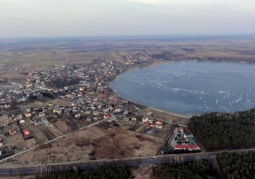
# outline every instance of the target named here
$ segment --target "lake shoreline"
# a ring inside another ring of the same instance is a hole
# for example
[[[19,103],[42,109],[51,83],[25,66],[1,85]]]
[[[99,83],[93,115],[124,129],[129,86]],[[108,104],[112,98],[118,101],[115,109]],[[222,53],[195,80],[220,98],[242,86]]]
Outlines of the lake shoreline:
[[[253,105],[245,95],[240,98],[240,92],[239,88],[234,88],[233,83],[229,84],[232,85],[230,90],[229,86],[224,86],[218,87],[218,80],[216,85],[216,80],[212,80],[212,83],[209,83],[205,89],[202,85],[198,85],[202,87],[202,88],[198,89],[194,87],[193,83],[183,83],[187,86],[182,87],[184,90],[178,88],[170,87],[170,90],[179,94],[183,96],[187,95],[191,95],[189,98],[190,102],[188,104],[187,108],[182,107],[183,109],[180,108],[180,113],[171,111],[178,111],[179,108],[174,105],[176,103],[170,103],[165,101],[163,96],[167,95],[167,91],[165,91],[160,95],[154,95],[158,98],[154,98],[157,102],[150,101],[153,105],[146,106],[146,108],[163,113],[168,114],[171,118],[178,117],[187,119],[195,115],[201,115],[205,113],[217,111],[226,113],[234,111],[246,110],[246,106],[242,106],[243,103]],[[244,81],[242,77],[244,76],[243,71],[240,71],[239,64],[235,63],[228,64],[223,63],[219,66],[227,66],[228,72],[222,71],[223,68],[216,68],[221,69],[217,73],[209,71],[207,75],[201,79],[206,83],[205,79],[207,78],[207,82],[211,78],[215,79],[221,76],[226,76],[226,79],[222,78],[222,84],[228,84],[225,82],[234,81],[243,84],[240,86],[245,86],[245,84],[252,84],[247,88],[251,89],[254,88],[254,83],[247,83],[251,81],[251,80]],[[136,98],[130,98],[130,101],[137,104],[141,103],[140,95],[143,95],[143,90],[145,90],[150,86],[142,87],[142,91],[138,91],[133,88],[131,83],[130,84],[118,75],[118,79],[116,81],[119,83],[124,80],[128,85],[124,86],[120,88],[116,88],[115,93],[121,96],[126,96],[128,94],[136,94]],[[124,70],[122,74],[129,71],[146,68],[148,73],[150,67],[154,67],[159,65],[166,66],[165,63],[172,63],[172,61],[161,61],[153,61],[145,66],[134,67]],[[227,95],[226,100],[222,102],[225,106],[215,104],[215,100],[221,99]],[[205,94],[204,91],[207,91],[208,87],[215,90],[210,94]],[[249,72],[253,70],[253,66],[248,65],[244,68]],[[134,84],[139,86],[141,82],[143,86],[145,81],[143,81],[139,78],[139,82]],[[202,109],[199,110],[193,110],[193,105],[196,105]],[[203,67],[207,67],[209,64],[211,70],[211,63],[203,63]],[[134,71],[135,77],[139,77],[140,73],[138,71]],[[173,93],[169,94],[170,99],[176,99]],[[146,96],[147,100],[149,96],[154,94],[150,92],[148,94],[146,91]],[[179,70],[174,67],[165,69],[169,70],[170,69],[174,71]],[[169,103],[169,107],[169,108],[164,107],[160,109],[156,107],[162,107],[162,105],[166,106]],[[155,85],[159,79],[155,79],[152,85]],[[217,65],[214,63],[212,64],[215,69],[219,63],[217,61]],[[254,95],[255,93],[250,92],[246,95]],[[236,106],[233,107],[227,104],[232,104],[233,102]],[[211,108],[206,105],[215,105]],[[160,91],[156,91],[156,93],[160,94]],[[160,102],[160,105],[155,104]],[[236,76],[232,77],[234,73]],[[194,63],[191,67],[194,67]],[[196,69],[195,67],[190,69]],[[196,71],[192,72],[196,74]],[[166,74],[170,74],[171,76],[171,72]],[[154,77],[156,74],[153,73]],[[215,99],[212,98],[214,95]],[[114,87],[111,85],[112,89]],[[189,91],[185,90],[190,89]],[[200,68],[199,66],[197,70]],[[190,88],[188,86],[190,84]]]
[[[175,120],[178,125],[178,123],[182,124],[186,124],[188,123],[191,116],[188,116],[178,113],[166,111],[159,109],[148,107],[144,105],[145,109],[142,111],[145,112],[145,114],[149,112],[152,112],[154,115],[154,117],[161,118],[166,120],[173,121]],[[118,76],[126,72],[127,72],[144,68],[148,68],[156,66],[162,64],[167,63],[171,63],[171,61],[167,61],[162,60],[158,61],[155,61],[150,64],[146,66],[140,67],[133,67],[128,69],[124,71],[120,74],[117,75],[113,80],[109,82],[108,86],[110,89],[110,82],[111,82],[117,79]],[[126,99],[122,97],[121,98],[129,101],[137,105],[141,105],[137,102]],[[111,89],[116,95],[120,95],[120,96],[122,95],[118,94],[118,91],[111,88]]]

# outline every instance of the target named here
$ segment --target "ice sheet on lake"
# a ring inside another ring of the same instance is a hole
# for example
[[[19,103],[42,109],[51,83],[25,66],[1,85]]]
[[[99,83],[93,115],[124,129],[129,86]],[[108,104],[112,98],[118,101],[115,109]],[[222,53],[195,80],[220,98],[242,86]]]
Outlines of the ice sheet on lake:
[[[227,112],[231,111],[244,110],[255,107],[254,100],[255,102],[255,82],[253,79],[255,75],[255,65],[246,65],[234,63],[212,63],[174,62],[176,63],[161,64],[157,66],[132,71],[122,74],[114,81],[109,85],[114,89],[116,89],[121,96],[130,100],[136,100],[143,104],[156,108],[173,112],[177,112],[183,114],[199,114],[204,112],[217,111]]]

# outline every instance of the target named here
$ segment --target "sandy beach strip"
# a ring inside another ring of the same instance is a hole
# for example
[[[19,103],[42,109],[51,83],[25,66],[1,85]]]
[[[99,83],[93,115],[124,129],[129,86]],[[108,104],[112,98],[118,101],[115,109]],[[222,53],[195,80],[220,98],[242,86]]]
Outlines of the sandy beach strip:
[[[186,125],[186,123],[187,125],[191,116],[187,116],[171,112],[161,110],[152,108],[147,108],[146,106],[146,109],[142,110],[146,113],[152,112],[153,113],[153,117],[159,118],[169,121],[173,123]]]

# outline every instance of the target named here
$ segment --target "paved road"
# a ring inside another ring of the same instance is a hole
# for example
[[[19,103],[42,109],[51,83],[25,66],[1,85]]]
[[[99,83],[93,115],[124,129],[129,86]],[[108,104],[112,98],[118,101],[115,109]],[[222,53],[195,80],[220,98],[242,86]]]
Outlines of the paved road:
[[[60,169],[64,170],[69,168],[69,166],[76,167],[78,167],[82,169],[86,169],[93,168],[100,165],[106,165],[113,162],[120,166],[128,165],[129,166],[152,165],[168,163],[182,162],[199,160],[200,159],[211,159],[216,158],[217,153],[228,152],[242,152],[255,151],[255,149],[239,149],[241,150],[223,151],[212,152],[200,153],[176,154],[172,154],[155,156],[139,157],[133,158],[129,158],[100,160],[82,161],[78,161],[59,163],[55,163],[47,164],[47,166],[44,165],[46,164],[32,165],[27,165],[22,167],[18,166],[1,166],[0,173],[0,175],[7,175],[14,174],[12,175],[27,174],[34,174],[39,172],[43,172],[50,171],[54,169]]]

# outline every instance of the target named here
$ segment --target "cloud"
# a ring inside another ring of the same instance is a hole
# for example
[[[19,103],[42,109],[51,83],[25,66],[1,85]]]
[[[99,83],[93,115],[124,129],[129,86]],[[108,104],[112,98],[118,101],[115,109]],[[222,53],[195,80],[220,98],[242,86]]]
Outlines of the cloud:
[[[67,0],[0,0],[1,13],[0,14],[0,27],[2,36],[6,35],[11,36],[18,33],[24,35],[31,34],[54,35],[61,31],[61,34],[97,35],[118,34],[154,34],[189,33],[200,33],[204,32],[209,33],[232,31],[250,32],[255,31],[253,16],[255,16],[255,0],[160,0]],[[213,24],[213,28],[208,28],[208,23]]]
[[[145,8],[148,8],[149,5],[152,8],[164,8],[162,9],[174,8],[178,10],[180,9],[183,10],[192,10],[202,12],[214,12],[223,9],[226,11],[233,9],[244,9],[248,7],[246,6],[253,6],[255,5],[255,1],[253,0],[194,0],[190,1],[184,0],[120,0],[120,2],[123,2],[135,5],[145,5],[144,9]],[[225,9],[228,8],[230,9]]]

